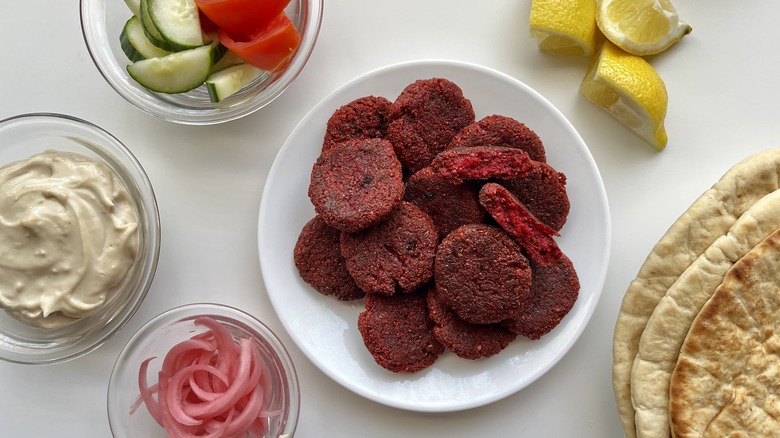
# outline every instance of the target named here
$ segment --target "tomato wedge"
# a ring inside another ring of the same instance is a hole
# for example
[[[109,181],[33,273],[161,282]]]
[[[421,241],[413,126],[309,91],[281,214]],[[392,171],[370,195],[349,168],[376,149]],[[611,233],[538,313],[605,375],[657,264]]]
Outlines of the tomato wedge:
[[[218,26],[234,33],[250,33],[265,26],[285,9],[291,0],[194,0],[198,7],[210,20]]]
[[[201,29],[204,33],[209,33],[218,31],[218,26],[209,18],[205,14],[202,10],[199,10],[199,18]]]
[[[274,71],[284,66],[298,48],[301,40],[301,36],[287,15],[283,12],[278,15],[265,27],[248,34],[232,33],[223,28],[218,29],[219,41],[229,50],[233,52],[249,64],[267,71]]]

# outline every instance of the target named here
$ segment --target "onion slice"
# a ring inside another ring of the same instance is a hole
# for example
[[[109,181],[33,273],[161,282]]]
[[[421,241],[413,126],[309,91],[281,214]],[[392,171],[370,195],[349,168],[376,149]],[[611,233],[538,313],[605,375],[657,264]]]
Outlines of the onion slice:
[[[268,428],[268,418],[279,414],[280,410],[269,410],[267,403],[270,398],[271,382],[255,341],[248,337],[234,337],[228,329],[218,321],[210,317],[200,317],[195,320],[195,324],[207,330],[173,346],[163,359],[161,367],[157,374],[158,382],[149,386],[147,375],[150,364],[156,357],[146,358],[139,367],[138,385],[140,394],[131,408],[131,414],[135,413],[140,404],[144,404],[152,417],[173,438],[216,438],[226,436],[243,436],[250,432],[262,435]]]

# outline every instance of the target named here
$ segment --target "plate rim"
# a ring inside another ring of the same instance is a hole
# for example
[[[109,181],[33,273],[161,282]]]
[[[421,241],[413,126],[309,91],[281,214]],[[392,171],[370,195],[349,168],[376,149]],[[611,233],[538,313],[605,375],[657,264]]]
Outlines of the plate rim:
[[[488,67],[464,61],[444,59],[420,59],[390,64],[369,71],[355,77],[327,94],[304,115],[287,137],[279,150],[269,171],[261,196],[258,219],[258,252],[262,278],[269,299],[286,332],[306,357],[318,369],[341,386],[367,399],[390,407],[419,412],[454,412],[483,406],[505,398],[520,391],[543,376],[564,357],[579,339],[590,321],[603,292],[610,258],[612,227],[608,200],[602,176],[589,149],[579,133],[561,111],[540,93],[517,78]],[[268,214],[267,207],[269,195],[273,189],[270,183],[275,180],[284,157],[293,147],[291,142],[321,110],[335,98],[364,82],[397,71],[421,69],[463,69],[493,77],[506,82],[528,94],[535,100],[546,106],[577,140],[577,150],[583,155],[584,161],[580,165],[587,165],[589,173],[596,176],[595,181],[598,185],[599,215],[603,220],[603,247],[598,265],[601,269],[596,274],[592,290],[585,305],[582,320],[570,338],[544,366],[537,369],[535,374],[518,386],[510,385],[510,389],[497,392],[488,397],[476,397],[470,401],[456,404],[430,404],[420,405],[410,402],[377,396],[337,374],[314,357],[314,353],[303,345],[298,333],[293,330],[290,322],[281,316],[279,299],[273,291],[265,272],[269,272],[263,249],[263,225]]]

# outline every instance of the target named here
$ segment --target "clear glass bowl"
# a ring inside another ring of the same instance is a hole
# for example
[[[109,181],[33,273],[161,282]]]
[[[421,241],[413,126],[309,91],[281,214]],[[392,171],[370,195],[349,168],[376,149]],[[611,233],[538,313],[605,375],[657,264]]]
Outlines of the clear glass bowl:
[[[158,262],[160,243],[160,228],[158,208],[152,186],[143,168],[125,145],[112,135],[96,125],[74,117],[58,114],[37,113],[19,115],[0,121],[0,167],[13,162],[27,159],[36,154],[50,149],[81,154],[104,164],[116,173],[130,193],[139,220],[139,250],[135,262],[124,278],[119,292],[107,300],[99,310],[71,324],[53,330],[45,330],[30,326],[0,310],[0,359],[23,364],[49,364],[73,359],[94,350],[124,326],[143,301],[152,282]]]
[[[204,86],[183,94],[169,94],[157,93],[147,90],[130,77],[126,69],[130,62],[121,48],[119,37],[125,22],[133,15],[123,0],[80,0],[80,11],[82,31],[87,48],[96,66],[109,85],[128,101],[145,112],[168,121],[184,124],[199,125],[217,124],[237,119],[252,113],[267,105],[277,97],[295,80],[306,64],[317,40],[322,18],[323,0],[292,0],[285,10],[301,35],[300,46],[286,69],[280,72],[262,75],[242,90],[218,103],[212,103]]]
[[[149,363],[147,375],[152,376],[156,374],[164,357],[173,346],[207,329],[194,324],[195,319],[201,316],[211,317],[221,323],[235,338],[248,337],[255,340],[265,367],[271,374],[271,396],[266,407],[269,411],[279,411],[279,415],[271,416],[268,433],[264,437],[292,437],[297,426],[300,400],[298,379],[294,365],[286,349],[276,335],[262,322],[241,310],[220,304],[200,303],[173,308],[151,319],[132,336],[116,360],[108,386],[107,403],[109,424],[114,438],[164,438],[168,435],[153,419],[143,404],[132,414],[131,410],[139,395],[138,377],[141,363],[152,356],[157,358]],[[149,385],[157,381],[149,376]]]

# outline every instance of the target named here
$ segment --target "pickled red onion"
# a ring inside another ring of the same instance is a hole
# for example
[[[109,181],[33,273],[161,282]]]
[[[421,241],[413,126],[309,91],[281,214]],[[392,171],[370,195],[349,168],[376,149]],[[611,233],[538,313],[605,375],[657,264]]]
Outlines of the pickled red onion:
[[[157,383],[149,386],[146,378],[149,365],[156,357],[150,357],[140,364],[138,382],[140,395],[131,408],[131,414],[143,403],[154,420],[163,427],[171,438],[213,438],[245,435],[250,432],[257,437],[263,436],[268,428],[268,418],[279,414],[279,410],[269,411],[265,406],[270,395],[270,375],[265,367],[255,342],[250,338],[235,339],[221,323],[209,317],[200,317],[195,320],[195,325],[204,326],[207,330],[173,346],[163,359]]]

